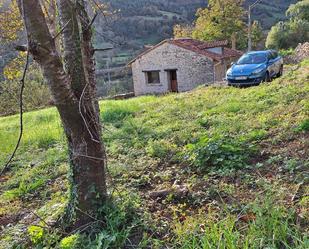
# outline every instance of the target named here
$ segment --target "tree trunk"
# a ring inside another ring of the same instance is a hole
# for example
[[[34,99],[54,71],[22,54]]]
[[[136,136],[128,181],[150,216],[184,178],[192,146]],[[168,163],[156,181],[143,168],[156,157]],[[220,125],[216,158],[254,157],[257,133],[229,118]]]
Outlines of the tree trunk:
[[[74,227],[81,226],[91,221],[91,217],[95,217],[99,214],[99,210],[105,202],[107,195],[105,175],[105,152],[101,136],[101,127],[99,117],[99,111],[95,88],[93,54],[91,50],[91,33],[89,24],[81,23],[81,19],[88,20],[88,16],[82,16],[77,14],[77,10],[87,14],[83,0],[78,2],[82,3],[75,7],[71,1],[67,0],[59,0],[58,5],[62,25],[66,25],[63,31],[63,50],[64,66],[61,57],[58,53],[55,42],[50,32],[39,1],[35,0],[19,0],[19,5],[24,21],[27,32],[29,47],[29,51],[41,67],[45,78],[49,86],[56,106],[59,112],[68,142],[71,171],[71,205],[74,209]]]

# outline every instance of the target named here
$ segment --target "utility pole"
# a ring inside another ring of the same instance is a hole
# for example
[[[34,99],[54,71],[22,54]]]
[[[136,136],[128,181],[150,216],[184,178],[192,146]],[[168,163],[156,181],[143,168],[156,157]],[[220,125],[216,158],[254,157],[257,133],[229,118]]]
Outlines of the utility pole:
[[[252,22],[251,13],[253,8],[259,4],[262,0],[258,0],[253,3],[254,4],[249,5],[248,14],[248,51],[251,51],[252,49]]]

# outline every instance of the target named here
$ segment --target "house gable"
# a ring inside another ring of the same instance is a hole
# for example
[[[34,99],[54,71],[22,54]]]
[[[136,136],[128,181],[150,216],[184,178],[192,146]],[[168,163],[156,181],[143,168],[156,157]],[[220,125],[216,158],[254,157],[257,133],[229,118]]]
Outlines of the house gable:
[[[223,53],[223,47],[215,47],[213,48],[207,48],[206,50],[210,52],[216,53],[220,55],[224,54]]]

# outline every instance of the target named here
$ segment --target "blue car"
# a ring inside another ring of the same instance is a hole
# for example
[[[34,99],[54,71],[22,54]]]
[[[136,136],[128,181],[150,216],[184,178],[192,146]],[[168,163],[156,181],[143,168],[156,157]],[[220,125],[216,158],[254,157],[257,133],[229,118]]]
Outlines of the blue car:
[[[271,49],[266,51],[259,51],[249,52],[245,54],[227,71],[226,78],[229,86],[243,86],[258,85],[262,82],[267,82],[271,81],[274,77],[280,77],[283,73],[283,61],[282,57],[277,54],[279,53]]]

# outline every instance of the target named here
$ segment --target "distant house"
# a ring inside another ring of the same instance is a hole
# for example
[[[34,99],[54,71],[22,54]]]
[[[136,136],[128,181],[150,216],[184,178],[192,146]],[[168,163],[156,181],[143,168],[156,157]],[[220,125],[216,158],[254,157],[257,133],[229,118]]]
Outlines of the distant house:
[[[231,63],[241,56],[240,51],[227,48],[228,42],[222,41],[204,42],[187,38],[189,39],[173,39],[165,40],[158,44],[150,48],[146,51],[138,56],[128,64],[132,67],[135,96],[141,95],[171,92],[181,92],[190,90],[199,85],[205,84],[209,85],[217,81],[222,81],[225,76],[226,71]]]

